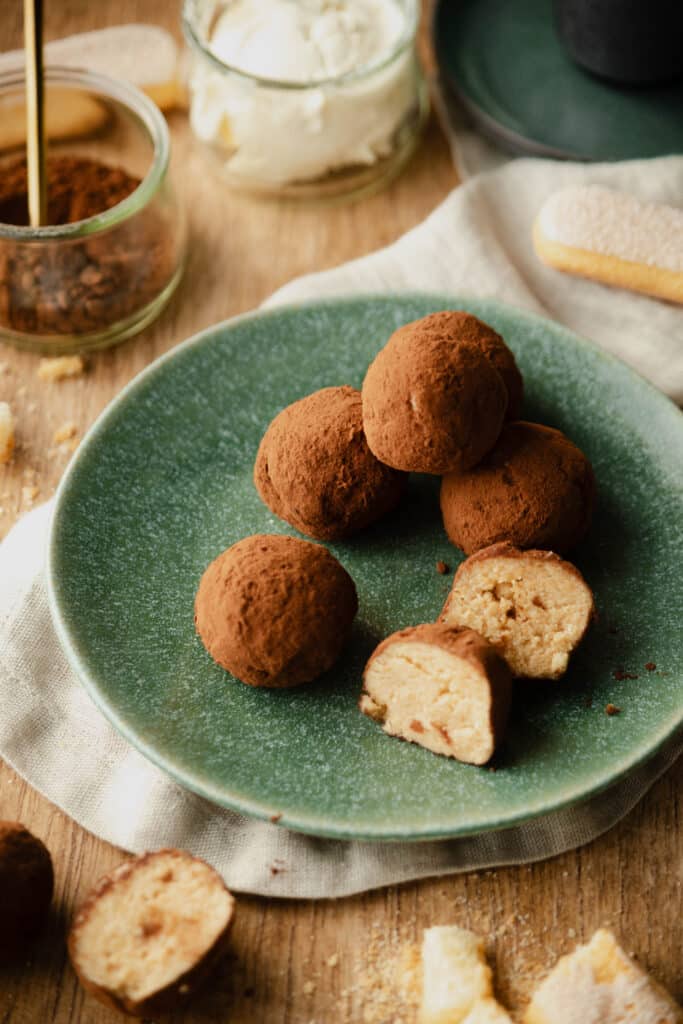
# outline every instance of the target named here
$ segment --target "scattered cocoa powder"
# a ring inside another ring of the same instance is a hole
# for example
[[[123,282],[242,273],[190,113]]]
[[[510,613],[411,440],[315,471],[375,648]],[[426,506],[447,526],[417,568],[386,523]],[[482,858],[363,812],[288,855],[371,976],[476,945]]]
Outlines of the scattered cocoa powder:
[[[639,678],[637,674],[628,673],[621,668],[619,668],[613,671],[613,678],[618,681],[635,680]]]
[[[83,335],[102,332],[148,306],[171,280],[177,263],[174,240],[174,227],[159,203],[152,202],[104,232],[92,232],[68,242],[59,239],[31,242],[0,236],[0,326],[18,333],[48,335]],[[51,225],[65,225],[100,214],[126,199],[141,182],[123,170],[87,158],[62,156],[48,159],[48,220]],[[24,158],[0,166],[0,222],[22,227],[28,224],[26,162]]]

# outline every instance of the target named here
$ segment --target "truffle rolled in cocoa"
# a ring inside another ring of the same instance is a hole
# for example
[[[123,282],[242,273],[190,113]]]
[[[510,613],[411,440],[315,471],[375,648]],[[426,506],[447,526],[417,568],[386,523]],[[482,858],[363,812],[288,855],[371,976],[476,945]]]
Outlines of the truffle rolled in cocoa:
[[[445,475],[441,487],[441,508],[445,529],[451,541],[468,555],[500,541],[507,541],[520,548],[542,548],[563,553],[572,549],[584,536],[591,521],[595,488],[594,475],[590,462],[579,448],[558,430],[537,424],[518,421],[506,424],[496,445],[481,463],[467,472]]]
[[[383,516],[396,506],[404,489],[406,477],[378,460],[369,449],[363,428],[361,393],[348,386],[325,388],[295,402],[280,412],[270,424],[260,444],[254,470],[254,482],[260,497],[275,514],[308,536],[323,540],[341,539],[355,534]]]
[[[356,588],[349,574],[326,548],[297,538],[275,535],[254,535],[241,540],[218,556],[208,567],[202,576],[195,600],[195,622],[197,631],[208,652],[215,661],[243,682],[253,686],[290,687],[312,681],[334,665],[348,639],[357,609]]]
[[[438,475],[465,470],[475,465],[497,441],[508,404],[508,392],[502,376],[480,342],[473,337],[475,325],[484,328],[475,318],[466,318],[455,330],[450,317],[438,314],[407,324],[396,331],[370,365],[362,387],[363,423],[369,447],[381,461],[397,469]]]
[[[0,964],[14,959],[25,951],[43,925],[48,913],[53,894],[54,876],[50,853],[42,842],[17,821],[0,821],[0,906],[3,926],[0,930]]]

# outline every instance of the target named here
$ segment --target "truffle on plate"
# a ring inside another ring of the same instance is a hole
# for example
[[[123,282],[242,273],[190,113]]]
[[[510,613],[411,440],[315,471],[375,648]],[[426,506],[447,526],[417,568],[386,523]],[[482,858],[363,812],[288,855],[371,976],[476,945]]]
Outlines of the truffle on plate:
[[[511,677],[507,665],[490,644],[472,630],[435,623],[412,627],[396,632],[379,644],[366,665],[360,702],[360,710],[383,725],[384,732],[418,744],[434,752],[477,765],[485,764],[492,756],[503,735],[508,719],[511,695]]]
[[[277,535],[253,535],[238,542],[218,556],[208,567],[202,576],[195,600],[195,624],[202,642],[213,659],[243,682],[253,686],[290,687],[311,681],[332,667],[347,641],[357,609],[357,594],[352,578],[326,548],[297,538]]]
[[[102,1002],[133,1016],[145,1017],[181,1006],[194,994],[225,950],[234,912],[234,899],[215,870],[203,861],[181,850],[168,849],[145,854],[127,862],[101,878],[78,911],[69,933],[68,945],[71,961],[82,985]]]
[[[2,921],[0,932],[0,962],[4,962],[23,952],[35,937],[44,923],[52,900],[54,877],[50,854],[45,845],[20,823],[12,821],[0,821],[0,906]]]
[[[443,478],[441,489],[441,509],[445,528],[450,540],[467,554],[504,540],[523,548],[546,548],[564,553],[574,547],[585,535],[591,520],[595,487],[592,466],[582,451],[558,430],[533,423],[514,421],[506,424],[496,445],[481,463],[467,472],[449,474]]]
[[[506,418],[511,419],[519,418],[522,406],[524,385],[522,376],[513,353],[500,335],[489,325],[468,312],[448,310],[431,314],[419,321],[424,329],[437,330],[452,337],[454,344],[471,343],[480,349],[503,379],[508,395]]]
[[[474,629],[489,641],[507,662],[515,677],[558,679],[566,671],[570,655],[583,638],[594,615],[593,595],[578,569],[550,551],[522,550],[505,541],[479,551],[459,566],[441,616],[443,623]]]
[[[407,324],[396,331],[370,365],[362,387],[363,423],[369,447],[381,461],[397,469],[438,475],[470,469],[488,452],[498,438],[508,405],[508,391],[502,376],[487,354],[481,339],[489,328],[469,316],[456,332],[450,323],[436,315]]]
[[[254,470],[254,482],[260,497],[275,514],[305,534],[317,539],[330,540],[347,537],[363,529],[397,506],[406,481],[405,475],[381,463],[370,451],[363,429],[361,393],[354,388],[343,386],[325,388],[295,402],[280,412],[269,425],[259,447]]]

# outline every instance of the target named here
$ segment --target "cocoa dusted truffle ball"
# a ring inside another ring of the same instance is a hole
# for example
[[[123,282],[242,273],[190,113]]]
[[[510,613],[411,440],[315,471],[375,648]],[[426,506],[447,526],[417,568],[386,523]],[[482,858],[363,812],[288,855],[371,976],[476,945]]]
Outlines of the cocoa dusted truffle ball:
[[[425,747],[433,752],[478,765],[486,763],[490,759],[506,728],[511,699],[511,676],[507,665],[490,644],[473,630],[436,623],[407,628],[391,635],[378,646],[366,665],[360,702],[360,710],[383,725],[384,731]]]
[[[4,962],[23,952],[36,935],[46,919],[52,898],[54,883],[53,867],[49,852],[43,843],[18,822],[0,820],[0,903],[2,922],[0,933],[0,962]]]
[[[502,377],[480,343],[480,336],[488,329],[474,318],[467,317],[455,332],[448,314],[436,314],[403,326],[394,333],[369,367],[362,388],[363,424],[370,449],[383,462],[397,469],[438,475],[465,470],[475,465],[497,441],[508,405],[507,389]]]
[[[332,667],[348,638],[357,609],[356,588],[350,576],[326,548],[297,538],[275,535],[254,535],[240,541],[222,553],[209,565],[201,579],[195,602],[195,625],[202,642],[213,659],[239,679],[249,685],[279,688],[295,686],[313,680]]]
[[[497,542],[506,540],[520,548],[544,548],[564,553],[574,547],[585,535],[591,520],[595,486],[591,464],[581,450],[558,430],[537,424],[517,421],[506,424],[496,445],[481,463],[466,473],[445,475],[441,489],[441,508],[445,529],[451,541],[468,555]]]
[[[275,514],[305,534],[317,539],[330,540],[347,537],[363,529],[395,507],[399,500],[406,481],[405,475],[381,463],[369,449],[363,429],[361,393],[348,386],[324,388],[286,407],[270,424],[260,444],[254,470],[254,482],[260,497]]]

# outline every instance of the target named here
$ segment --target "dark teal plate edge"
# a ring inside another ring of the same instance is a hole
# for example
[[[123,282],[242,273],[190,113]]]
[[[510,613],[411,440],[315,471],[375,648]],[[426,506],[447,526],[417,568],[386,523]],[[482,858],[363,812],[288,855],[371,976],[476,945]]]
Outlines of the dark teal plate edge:
[[[671,416],[672,430],[680,430],[683,445],[683,414],[674,403],[626,364],[589,341],[555,322],[493,298],[424,292],[365,293],[278,305],[272,308],[244,313],[208,327],[175,346],[148,365],[128,383],[101,413],[85,436],[59,484],[49,530],[47,550],[46,577],[49,605],[56,632],[69,661],[94,704],[121,735],[148,760],[182,786],[214,804],[256,819],[271,821],[272,806],[214,789],[188,772],[178,772],[173,762],[161,755],[121,719],[96,681],[91,677],[79,655],[78,643],[71,635],[62,616],[60,588],[55,572],[58,524],[64,502],[83,455],[96,441],[119,406],[133,394],[139,385],[179,352],[210,341],[216,333],[242,321],[275,318],[287,311],[396,299],[433,302],[436,308],[467,308],[469,301],[488,301],[510,310],[519,320],[538,325],[571,343],[587,350],[629,377],[633,386],[645,393],[647,400],[658,402],[663,414]],[[277,824],[293,831],[324,838],[376,842],[446,840],[504,830],[580,804],[612,786],[655,755],[683,726],[683,700],[679,710],[634,753],[626,757],[592,785],[567,792],[563,799],[530,805],[527,810],[496,821],[482,829],[481,825],[438,826],[419,830],[361,831],[335,826],[307,815],[282,815]]]
[[[453,93],[484,138],[511,156],[524,157],[537,157],[586,163],[605,162],[605,158],[592,156],[577,150],[553,146],[529,135],[524,135],[503,124],[490,114],[471,96],[449,68],[444,49],[436,29],[444,16],[444,9],[449,3],[452,7],[454,0],[436,0],[432,9],[429,24],[430,37],[439,71],[446,88]],[[663,157],[677,154],[661,153],[658,157]],[[640,159],[634,155],[631,159]]]

